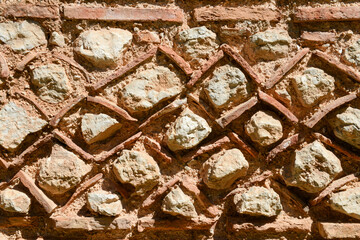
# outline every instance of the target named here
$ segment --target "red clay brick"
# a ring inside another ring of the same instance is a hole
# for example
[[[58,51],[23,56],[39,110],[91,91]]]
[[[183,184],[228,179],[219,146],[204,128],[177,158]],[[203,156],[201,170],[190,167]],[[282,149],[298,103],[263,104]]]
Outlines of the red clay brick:
[[[166,22],[182,23],[184,19],[183,11],[179,9],[161,8],[154,9],[136,8],[121,7],[115,8],[93,7],[88,7],[77,5],[68,5],[64,7],[64,17],[68,19],[79,19],[96,20],[111,21],[142,22],[153,22],[157,21]]]
[[[135,33],[134,36],[135,41],[139,43],[160,43],[160,39],[158,35],[154,32],[146,31],[139,31]]]
[[[116,218],[106,217],[95,217],[73,216],[60,216],[52,217],[53,223],[54,228],[59,229],[75,230],[90,231],[98,231],[105,230],[103,231],[118,230],[129,230],[136,225],[136,218],[131,215],[125,214]]]
[[[7,162],[7,161],[0,157],[0,166],[5,169],[8,169],[10,167],[10,163]]]
[[[172,157],[169,156],[169,154],[166,154],[159,143],[154,140],[147,137],[144,138],[144,143],[152,149],[158,156],[160,158],[166,163],[171,163],[172,161]]]
[[[201,22],[212,21],[242,21],[246,20],[255,21],[280,21],[281,15],[279,11],[267,8],[253,7],[224,7],[218,6],[220,7],[206,8],[205,7],[199,8],[194,9],[194,15],[195,21]]]
[[[56,127],[59,123],[63,116],[76,105],[84,99],[87,97],[84,95],[80,95],[68,104],[58,113],[51,119],[49,124],[53,127]]]
[[[25,56],[17,65],[16,63],[16,69],[19,71],[23,71],[28,64],[35,59],[39,57],[42,53],[36,52],[37,51],[33,51],[31,52],[26,55]]]
[[[6,79],[7,78],[10,76],[10,72],[8,67],[7,62],[4,56],[0,52],[0,78]]]
[[[288,148],[298,143],[299,139],[299,134],[296,134],[286,139],[277,146],[270,151],[266,158],[266,161],[269,162],[276,157],[276,155],[282,152]]]
[[[85,77],[89,83],[90,81],[90,75],[88,71],[83,67],[75,61],[72,59],[60,53],[54,53],[53,56],[54,57],[66,62],[72,66],[80,70],[85,76]]]
[[[294,17],[294,21],[299,23],[304,22],[312,22],[335,21],[351,21],[360,20],[360,6],[348,6],[346,7],[308,7],[298,8],[295,13]]]
[[[185,60],[169,47],[164,45],[160,45],[159,48],[159,50],[172,60],[183,70],[186,75],[190,75],[194,72],[193,71],[190,66]]]
[[[232,132],[230,132],[229,134],[228,132],[228,137],[234,142],[242,148],[242,149],[247,151],[252,157],[257,158],[258,154],[258,153],[244,142],[242,141],[236,133]]]
[[[158,220],[148,217],[143,217],[138,220],[138,224],[137,227],[139,232],[142,232],[146,230],[153,230],[157,231],[166,230],[181,230],[179,231],[188,230],[205,230],[210,228],[215,222],[215,220],[211,219],[191,219],[191,221],[182,219],[174,220]]]
[[[335,222],[337,223],[323,222],[318,222],[317,225],[320,234],[323,238],[328,239],[359,239],[360,237],[360,223],[341,223]]]
[[[215,117],[207,111],[203,104],[200,103],[200,99],[193,94],[191,93],[190,92],[187,96],[189,100],[193,101],[194,102],[196,107],[201,111],[207,115],[211,120],[215,120]]]
[[[336,40],[336,34],[332,32],[309,32],[305,31],[301,34],[300,38],[304,41],[310,43],[321,44],[335,42]]]
[[[17,94],[21,97],[23,98],[35,107],[39,112],[45,119],[47,121],[49,121],[50,120],[47,113],[43,110],[37,102],[30,97],[28,97],[21,93],[17,92],[16,94]]]
[[[48,19],[56,19],[60,17],[59,12],[59,6],[53,5],[42,5],[26,4],[16,3],[18,4],[14,4],[2,5],[0,6],[1,10],[1,14],[6,17],[27,17],[31,18]]]
[[[299,52],[284,65],[281,66],[271,78],[267,81],[266,81],[264,85],[266,89],[270,89],[271,88],[283,78],[299,61],[310,51],[309,48],[304,48],[306,49],[303,49]]]

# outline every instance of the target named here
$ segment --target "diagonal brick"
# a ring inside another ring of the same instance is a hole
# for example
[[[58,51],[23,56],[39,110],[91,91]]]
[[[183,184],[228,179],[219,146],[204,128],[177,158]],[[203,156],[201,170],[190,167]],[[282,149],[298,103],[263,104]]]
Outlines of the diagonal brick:
[[[167,153],[166,154],[165,149],[162,149],[161,145],[157,142],[154,140],[147,137],[145,137],[144,140],[145,145],[149,146],[157,155],[160,158],[166,163],[171,163],[173,160],[171,156]]]
[[[15,4],[1,5],[0,8],[1,14],[6,17],[27,17],[31,18],[48,19],[56,19],[60,18],[59,10],[59,6],[55,5],[44,5],[26,4],[19,3]]]
[[[49,124],[53,127],[56,127],[59,123],[63,116],[65,116],[67,112],[71,110],[73,107],[86,98],[86,95],[80,95],[68,104],[58,113],[51,119]]]
[[[80,70],[85,76],[85,77],[89,83],[91,79],[89,72],[83,67],[75,61],[72,59],[60,53],[54,53],[53,56],[54,57],[61,60],[66,62],[72,66]]]
[[[254,149],[249,146],[239,138],[239,137],[236,133],[232,132],[230,132],[229,134],[228,132],[228,137],[242,149],[248,152],[253,158],[257,158],[258,154]]]
[[[38,52],[36,51],[37,50],[33,51],[25,55],[25,57],[17,64],[16,65],[16,69],[19,71],[23,71],[28,64],[35,59],[39,57],[42,53]]]
[[[159,50],[163,53],[169,58],[173,61],[183,70],[186,75],[190,75],[194,72],[193,71],[188,63],[180,56],[173,50],[169,47],[164,45],[160,45],[159,48]]]
[[[275,158],[277,154],[281,153],[282,152],[288,148],[298,143],[299,141],[299,134],[296,134],[286,139],[277,146],[270,151],[266,158],[266,161],[269,162]]]
[[[351,21],[360,20],[360,6],[351,6],[341,7],[337,6],[335,7],[305,7],[296,9],[294,16],[294,22],[300,23],[305,22],[313,22],[344,21]]]
[[[44,117],[46,121],[49,121],[50,120],[47,113],[43,110],[37,102],[30,97],[28,97],[23,94],[19,92],[17,92],[15,93],[19,95],[19,96],[23,98],[27,101],[32,105],[34,106],[36,110],[38,110],[40,114],[41,114],[43,118]]]

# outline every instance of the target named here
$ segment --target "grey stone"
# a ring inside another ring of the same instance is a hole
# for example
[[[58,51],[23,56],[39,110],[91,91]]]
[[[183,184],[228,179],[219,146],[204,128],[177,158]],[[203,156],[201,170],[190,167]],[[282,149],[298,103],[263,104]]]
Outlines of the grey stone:
[[[14,151],[24,140],[29,134],[37,132],[43,128],[47,123],[46,121],[39,118],[30,116],[23,108],[18,106],[13,102],[8,102],[0,111],[0,145],[6,149],[10,151]]]
[[[357,66],[360,66],[360,39],[353,44],[347,48],[345,49],[343,57],[345,61],[346,61],[351,64],[353,64]]]
[[[235,181],[237,179],[246,175],[249,165],[241,151],[235,148],[234,149],[224,150],[218,153],[214,154],[207,160],[203,164],[201,171],[201,175],[204,182],[209,188],[216,189],[225,189],[230,187]]]
[[[0,192],[0,207],[4,210],[9,212],[24,213],[28,213],[31,203],[31,199],[24,193],[17,190],[11,189],[6,189]]]
[[[122,204],[120,200],[118,195],[109,193],[105,191],[95,191],[97,192],[92,192],[87,194],[87,205],[90,210],[96,213],[107,216],[117,216],[121,213],[122,209]]]
[[[354,187],[356,188],[351,188],[341,192],[335,193],[333,193],[329,200],[331,208],[336,211],[340,212],[352,217],[360,220],[360,187]]]
[[[65,39],[63,35],[58,33],[59,32],[52,32],[50,38],[49,43],[53,45],[61,47],[65,47],[66,46]]]

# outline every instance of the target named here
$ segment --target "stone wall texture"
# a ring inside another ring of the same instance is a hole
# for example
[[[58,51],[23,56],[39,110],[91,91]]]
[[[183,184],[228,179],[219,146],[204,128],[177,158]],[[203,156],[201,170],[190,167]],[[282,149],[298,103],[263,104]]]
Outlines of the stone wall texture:
[[[0,0],[0,239],[194,239],[198,240],[273,239],[360,239],[360,93],[360,4],[354,0],[250,0],[246,1],[124,0]]]

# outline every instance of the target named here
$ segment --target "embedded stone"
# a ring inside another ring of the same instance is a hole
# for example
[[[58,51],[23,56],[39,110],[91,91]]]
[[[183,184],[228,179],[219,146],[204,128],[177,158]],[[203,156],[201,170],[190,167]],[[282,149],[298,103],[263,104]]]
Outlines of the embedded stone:
[[[198,216],[198,215],[194,206],[192,198],[184,193],[181,189],[180,187],[176,187],[173,189],[164,197],[161,208],[164,212],[174,216],[179,216],[179,215],[186,218],[193,218]]]
[[[250,46],[251,46],[256,59],[260,59],[268,61],[275,60],[284,57],[288,55],[289,48],[290,42],[291,44],[291,39],[286,31],[277,29],[269,29],[265,31],[257,33],[250,37]]]
[[[345,214],[352,217],[360,220],[360,187],[354,187],[356,188],[351,188],[341,192],[333,193],[329,200],[330,204],[330,207],[334,210]]]
[[[280,120],[278,116],[271,112],[257,111],[246,124],[245,127],[246,134],[255,142],[259,143],[262,146],[267,146],[272,144],[276,142],[282,138],[283,134],[283,128]]]
[[[129,184],[135,187],[135,194],[142,194],[150,190],[158,184],[160,176],[160,170],[157,163],[151,156],[144,152],[125,150],[123,150],[121,154],[115,161],[113,164],[113,170],[117,178],[120,182],[125,184]]]
[[[118,61],[122,53],[125,49],[132,41],[132,35],[130,31],[114,28],[109,29],[93,30],[84,31],[78,38],[75,43],[75,52],[80,55],[95,66],[99,68],[116,67]]]
[[[176,74],[166,67],[160,66],[155,66],[155,67],[144,70],[137,73],[130,77],[130,83],[125,86],[120,92],[120,99],[123,106],[131,113],[144,111],[148,110],[152,108],[159,103],[168,99],[180,93],[182,89],[182,85],[181,81]]]
[[[122,204],[120,200],[118,195],[109,193],[105,191],[95,191],[97,192],[92,192],[87,194],[87,205],[90,210],[96,213],[107,216],[117,216],[121,213],[122,209]]]
[[[278,215],[281,211],[283,209],[279,195],[272,189],[268,189],[264,187],[253,186],[244,193],[239,193],[234,196],[234,202],[236,206],[237,213],[244,214],[254,216],[261,216],[272,217]]]
[[[14,151],[24,140],[29,134],[37,132],[43,128],[47,123],[46,121],[39,118],[30,116],[25,109],[16,105],[14,102],[8,102],[0,111],[0,145],[6,149],[10,151]]]
[[[335,89],[335,79],[331,76],[327,74],[321,69],[312,67],[305,70],[302,76],[296,76],[293,80],[293,84],[296,92],[301,103],[305,107],[311,107],[319,103],[323,99],[330,95]]]
[[[354,108],[353,108],[349,106],[343,111],[337,114],[334,118],[330,120],[330,123],[333,129],[335,136],[344,141],[350,144],[355,147],[360,149],[360,109]]]
[[[169,128],[166,133],[166,142],[169,148],[173,151],[189,149],[197,145],[209,135],[212,131],[206,120],[192,112],[189,108],[186,108]]]
[[[226,106],[230,101],[239,101],[244,100],[250,96],[251,88],[250,84],[247,80],[244,74],[240,69],[229,64],[220,67],[215,70],[211,79],[206,84],[204,90],[212,104],[217,108],[221,108]]]
[[[295,151],[291,158],[292,162],[288,169],[283,171],[283,176],[285,181],[287,185],[297,187],[307,192],[312,193],[316,193],[324,189],[342,170],[341,162],[333,153],[325,148],[322,143],[318,141],[314,141],[301,149]]]
[[[49,43],[53,45],[61,47],[65,47],[66,46],[65,39],[63,35],[58,33],[59,32],[52,32],[50,38]]]
[[[39,46],[47,44],[46,36],[42,29],[38,24],[26,21],[19,22],[6,22],[0,23],[0,41],[6,44],[12,48],[15,52],[20,53],[27,52],[32,49]]]
[[[118,130],[121,128],[121,124],[115,119],[103,113],[97,114],[86,113],[82,118],[81,125],[81,129],[83,137],[88,144],[92,144],[92,143],[104,140],[111,136]]]
[[[235,181],[237,179],[246,175],[249,165],[247,161],[242,153],[239,149],[234,148],[227,150],[222,150],[221,152],[214,154],[207,160],[203,164],[201,171],[201,175],[204,182],[209,188],[216,189],[225,189],[230,187]]]
[[[62,194],[68,191],[78,185],[81,181],[84,176],[91,170],[91,166],[86,164],[86,163],[73,153],[67,150],[61,146],[56,143],[52,148],[50,157],[41,160],[40,163],[38,178],[39,186],[45,190],[53,194]]]
[[[67,75],[64,68],[62,66],[54,64],[49,64],[40,66],[32,70],[32,83],[38,88],[37,93],[42,100],[49,103],[59,103],[65,100],[69,94],[71,89]]]
[[[8,212],[24,213],[28,213],[31,203],[31,199],[24,193],[20,191],[13,189],[6,189],[0,192],[0,207],[4,210]]]
[[[345,61],[346,61],[351,64],[353,64],[357,66],[360,66],[360,39],[353,44],[347,48],[345,49],[343,57]]]
[[[200,26],[202,27],[197,27],[184,30],[179,33],[177,37],[177,48],[182,54],[185,60],[189,61],[191,65],[197,67],[203,62],[207,60],[219,47],[217,39],[216,34],[208,29],[204,26]]]

